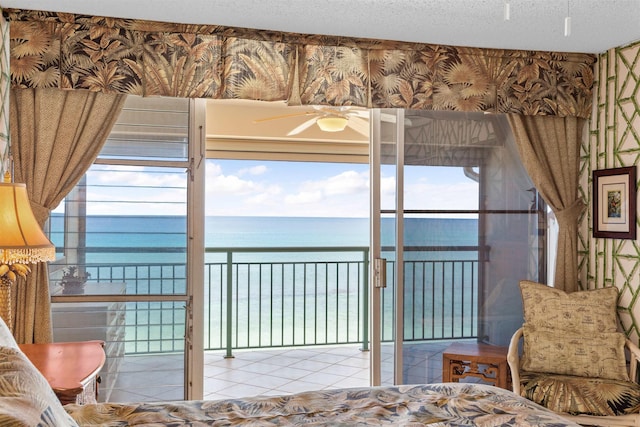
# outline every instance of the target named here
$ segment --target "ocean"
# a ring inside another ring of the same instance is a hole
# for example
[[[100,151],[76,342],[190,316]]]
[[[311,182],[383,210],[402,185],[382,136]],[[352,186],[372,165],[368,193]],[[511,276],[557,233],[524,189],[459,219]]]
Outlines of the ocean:
[[[369,246],[369,222],[368,218],[298,217],[207,217],[205,221],[205,248],[278,247]],[[144,252],[152,252],[155,261],[177,262],[184,261],[184,251],[186,247],[186,218],[179,216],[113,216],[95,215],[86,217],[86,246],[90,251],[87,256],[87,263],[130,262],[149,261]],[[405,246],[476,246],[478,242],[477,220],[453,218],[406,218],[405,223]],[[51,215],[50,238],[62,254],[65,240],[63,215]],[[394,221],[385,217],[382,221],[382,244],[392,246],[394,233]],[[458,253],[447,256],[462,256]],[[159,248],[166,252],[160,254]]]
[[[227,251],[233,252],[232,289],[233,332],[235,348],[357,342],[362,340],[365,293],[363,282],[365,276],[363,259],[369,244],[369,220],[364,218],[207,217],[205,227],[205,246],[215,252],[207,252],[205,258],[205,275],[206,349],[224,348],[228,328],[227,307]],[[474,325],[454,325],[452,318],[473,318],[473,305],[470,299],[464,316],[461,308],[452,304],[455,293],[474,294],[477,281],[477,250],[461,250],[461,246],[475,247],[478,243],[477,219],[452,218],[406,218],[405,224],[405,280],[415,306],[409,307],[405,335],[414,339],[445,338],[474,335]],[[86,266],[94,282],[125,282],[128,294],[184,294],[186,287],[186,220],[183,216],[86,216]],[[141,315],[139,304],[127,310],[128,331],[135,331],[135,337],[154,324],[160,328],[153,335],[159,352],[162,348],[180,348],[182,338],[173,304],[165,309],[159,303],[146,305],[147,314]],[[67,234],[65,241],[63,216],[55,215],[51,217],[50,236],[60,254],[69,252],[63,245],[82,237]],[[382,245],[390,245],[384,256],[393,260],[392,246],[394,231],[394,221],[386,217],[382,222]],[[146,343],[139,347],[139,340],[127,337],[127,353],[144,352]],[[383,305],[392,308],[393,285],[383,294]],[[309,248],[304,251],[263,250],[263,248]],[[393,334],[392,323],[386,322],[385,333],[388,340]],[[347,251],[336,250],[321,252],[311,248],[353,248]],[[425,324],[421,313],[433,313],[431,324]],[[444,251],[432,250],[438,247],[454,247]],[[393,262],[387,270],[392,275]]]

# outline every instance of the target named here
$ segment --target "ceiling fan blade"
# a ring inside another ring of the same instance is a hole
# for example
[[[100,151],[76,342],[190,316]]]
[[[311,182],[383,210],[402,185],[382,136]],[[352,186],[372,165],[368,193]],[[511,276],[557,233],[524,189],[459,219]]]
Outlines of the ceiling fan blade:
[[[363,118],[368,120],[370,117],[370,112],[369,110],[357,109],[353,109],[347,112],[347,114],[351,116],[354,116]]]
[[[369,137],[369,121],[359,117],[354,116],[350,116],[347,125],[357,132],[364,136]]]
[[[317,112],[313,111],[307,111],[303,112],[293,113],[288,114],[273,116],[260,119],[255,119],[252,123],[257,123],[287,118],[294,117],[302,116],[317,115]]]
[[[286,136],[290,136],[298,134],[310,127],[315,123],[317,119],[314,117],[304,122],[295,128],[290,131]]]
[[[348,107],[334,107],[318,106],[314,107],[318,113],[325,115],[341,117],[347,117],[351,112]]]

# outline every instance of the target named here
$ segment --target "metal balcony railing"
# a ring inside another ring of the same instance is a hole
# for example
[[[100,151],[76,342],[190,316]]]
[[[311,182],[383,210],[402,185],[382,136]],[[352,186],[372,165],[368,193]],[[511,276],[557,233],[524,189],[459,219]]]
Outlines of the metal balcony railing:
[[[291,247],[287,248],[207,248],[205,267],[205,350],[224,350],[231,357],[233,349],[359,343],[365,351],[369,346],[369,247]],[[458,247],[405,247],[404,276],[404,341],[416,341],[468,338],[477,337],[478,271],[479,259],[484,259],[476,246]],[[184,344],[184,310],[181,304],[157,301],[135,301],[117,305],[124,313],[125,334],[117,339],[124,341],[126,354],[181,351]],[[159,295],[184,294],[186,287],[186,268],[185,264],[147,263],[115,265],[88,264],[85,269],[90,275],[90,282],[104,286],[117,283],[124,287],[121,291],[129,295]],[[382,341],[393,341],[395,296],[394,263],[389,261],[387,269],[387,288],[382,291]]]
[[[207,257],[219,257],[218,261],[206,263],[206,282],[208,286],[205,291],[208,322],[205,332],[205,349],[225,349],[227,356],[231,356],[232,349],[356,343],[362,343],[363,349],[368,349],[368,285],[368,247],[290,247],[286,248],[207,248]]]

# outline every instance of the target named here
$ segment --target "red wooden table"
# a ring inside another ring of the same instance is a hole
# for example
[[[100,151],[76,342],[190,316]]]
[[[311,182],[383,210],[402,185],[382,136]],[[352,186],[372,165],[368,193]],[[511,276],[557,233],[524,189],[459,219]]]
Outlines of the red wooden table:
[[[73,403],[88,403],[96,401],[97,391],[98,374],[105,362],[104,341],[65,342],[44,344],[20,344],[20,348],[47,380],[62,404]]]

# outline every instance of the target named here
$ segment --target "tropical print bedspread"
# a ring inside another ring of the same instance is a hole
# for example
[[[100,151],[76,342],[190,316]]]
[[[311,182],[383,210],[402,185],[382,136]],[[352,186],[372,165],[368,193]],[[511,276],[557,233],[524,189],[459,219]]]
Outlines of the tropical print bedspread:
[[[356,388],[304,392],[290,395],[207,401],[183,401],[154,403],[66,405],[65,409],[82,426],[284,426],[317,426],[321,425],[340,426],[384,425],[405,426],[578,426],[511,392],[487,385],[455,383],[441,384]]]

